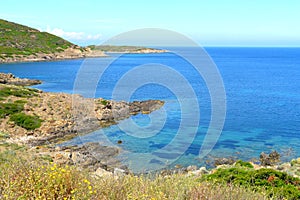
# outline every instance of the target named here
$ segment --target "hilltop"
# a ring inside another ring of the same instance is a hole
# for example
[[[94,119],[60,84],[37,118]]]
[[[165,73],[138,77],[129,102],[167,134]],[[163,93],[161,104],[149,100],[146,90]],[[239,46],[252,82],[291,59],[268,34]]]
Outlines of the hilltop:
[[[104,52],[96,51],[92,51],[88,48],[83,48],[76,45],[70,42],[59,37],[46,32],[42,32],[36,29],[15,23],[0,19],[0,31],[1,35],[0,40],[0,63],[9,62],[36,61],[66,59],[86,57],[92,57],[105,56]]]

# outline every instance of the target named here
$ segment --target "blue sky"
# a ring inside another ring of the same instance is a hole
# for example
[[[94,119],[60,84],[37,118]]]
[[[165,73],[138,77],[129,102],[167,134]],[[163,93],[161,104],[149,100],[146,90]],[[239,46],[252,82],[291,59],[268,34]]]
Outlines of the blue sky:
[[[43,31],[51,32],[80,45],[94,44],[98,44],[120,33],[141,28],[158,28],[169,29],[183,34],[189,37],[201,45],[208,46],[300,46],[300,0],[253,0],[249,1],[243,0],[154,0],[149,1],[141,0],[108,0],[104,1],[100,0],[51,0],[47,1],[33,0],[0,0],[0,18],[30,26]]]

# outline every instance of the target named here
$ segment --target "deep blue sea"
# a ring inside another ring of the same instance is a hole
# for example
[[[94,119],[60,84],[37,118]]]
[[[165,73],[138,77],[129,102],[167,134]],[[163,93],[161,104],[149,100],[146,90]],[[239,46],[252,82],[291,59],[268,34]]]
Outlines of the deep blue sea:
[[[88,97],[101,97],[109,99],[126,100],[135,100],[158,99],[166,101],[164,107],[150,115],[139,114],[121,122],[121,126],[115,125],[71,140],[68,144],[96,141],[105,141],[116,146],[119,139],[124,142],[119,145],[127,152],[123,159],[134,168],[139,164],[161,166],[178,164],[185,165],[195,164],[202,165],[208,160],[215,157],[234,157],[245,160],[257,158],[262,151],[267,152],[277,150],[282,156],[283,161],[300,156],[300,48],[223,48],[211,47],[205,49],[215,63],[222,78],[226,94],[226,113],[224,127],[211,152],[203,158],[199,158],[199,153],[203,140],[206,135],[211,118],[212,110],[211,94],[206,82],[187,60],[173,53],[151,54],[125,54],[117,58],[114,54],[106,58],[83,59],[62,61],[9,64],[0,64],[0,71],[12,73],[19,77],[43,80],[43,84],[34,87],[44,91],[73,93],[76,86],[75,92]],[[198,104],[193,103],[192,97],[188,94],[187,83],[194,93]],[[197,57],[198,55],[191,49],[187,49],[190,55]],[[83,73],[85,82],[77,82]],[[181,137],[177,138],[177,131],[181,128]],[[201,121],[196,121],[195,112]],[[86,70],[82,70],[83,66],[88,66]],[[136,68],[138,67],[148,65],[144,68]],[[170,149],[166,148],[170,144],[172,144]],[[103,66],[109,66],[104,70]]]

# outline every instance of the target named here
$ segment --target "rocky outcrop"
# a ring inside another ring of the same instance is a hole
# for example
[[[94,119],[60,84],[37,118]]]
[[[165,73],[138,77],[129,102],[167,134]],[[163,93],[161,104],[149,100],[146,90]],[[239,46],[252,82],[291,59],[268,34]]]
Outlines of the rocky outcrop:
[[[279,162],[280,162],[280,155],[277,151],[273,151],[269,154],[267,154],[263,152],[260,155],[260,159],[261,165],[266,166],[270,166],[274,165]]]
[[[149,113],[163,106],[164,102],[158,100],[154,100],[129,102],[105,100],[101,98],[96,99],[86,98],[79,95],[75,95],[60,93],[49,93],[31,89],[24,91],[33,93],[24,97],[18,93],[25,90],[24,86],[19,86],[4,84],[0,84],[0,90],[14,92],[16,93],[6,93],[1,100],[2,105],[10,105],[14,102],[18,102],[17,106],[24,106],[21,112],[27,115],[38,116],[42,122],[40,127],[33,130],[28,130],[12,122],[9,115],[0,117],[0,132],[5,135],[5,142],[11,143],[15,143],[29,146],[33,149],[37,149],[44,155],[50,155],[55,163],[78,165],[84,168],[89,168],[92,172],[100,168],[119,175],[129,171],[122,164],[117,157],[121,149],[114,147],[103,146],[98,143],[89,143],[82,146],[60,147],[54,147],[58,142],[68,140],[76,136],[87,133],[105,126],[117,123],[118,121],[139,113]],[[15,78],[19,84],[20,80],[9,74],[1,76],[3,79],[14,80]]]
[[[235,159],[231,157],[227,158],[223,157],[224,158],[215,158],[214,163],[215,166],[224,165],[231,165],[235,163],[236,161]]]
[[[13,74],[9,73],[8,74],[4,73],[0,73],[0,84],[16,85],[21,86],[28,86],[40,84],[43,83],[39,80],[37,80],[25,79],[27,78],[23,79],[19,78],[14,76]]]
[[[112,121],[113,122],[121,120],[127,118],[131,115],[135,115],[140,113],[144,114],[148,114],[160,108],[164,103],[163,101],[157,100],[138,101],[130,102],[132,103],[121,101],[122,102],[108,101],[101,99],[97,99],[99,100],[95,100],[97,106],[95,110],[97,114],[97,119],[101,121],[106,122]],[[107,101],[106,102],[104,106],[103,101]]]
[[[10,121],[8,116],[4,118],[0,118],[0,132],[8,133],[12,142],[24,144],[25,143],[35,146],[47,143],[51,141],[55,142],[58,140],[65,140],[78,134],[85,134],[103,127],[115,124],[120,120],[130,117],[132,115],[140,113],[149,113],[163,106],[164,102],[158,100],[138,101],[130,103],[126,102],[118,102],[109,100],[105,100],[101,98],[95,99],[84,98],[79,95],[73,95],[61,93],[48,93],[40,91],[26,98],[15,96],[9,96],[1,102],[4,103],[15,102],[19,100],[24,100],[24,113],[33,116],[38,116],[42,121],[41,126],[33,130],[27,130],[17,125]],[[0,89],[9,87],[16,88],[17,86],[1,85]]]
[[[115,147],[105,146],[98,143],[87,143],[81,146],[68,146],[56,147],[49,152],[49,148],[43,152],[41,150],[41,154],[46,153],[47,155],[51,154],[50,155],[55,163],[62,164],[76,165],[85,168],[89,169],[91,171],[96,171],[99,167],[105,170],[112,171],[116,168],[121,168],[127,170],[117,158],[121,150],[121,149]]]

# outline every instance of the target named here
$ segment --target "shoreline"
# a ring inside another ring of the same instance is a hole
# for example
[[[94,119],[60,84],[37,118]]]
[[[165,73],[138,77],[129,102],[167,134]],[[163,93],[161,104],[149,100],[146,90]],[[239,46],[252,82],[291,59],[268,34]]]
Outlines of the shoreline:
[[[105,53],[114,54],[157,54],[170,52],[166,50],[154,49],[150,49],[134,51],[122,51],[118,52],[114,51],[110,51],[90,50],[90,49],[85,52],[80,52],[78,51],[70,48],[65,51],[60,53],[47,54],[43,54],[34,56],[35,55],[16,57],[10,57],[0,58],[0,65],[3,64],[11,64],[22,63],[43,62],[53,62],[57,61],[74,60],[79,59],[96,58],[100,58],[111,57]],[[64,55],[70,53],[74,55]]]
[[[12,144],[23,145],[35,149],[43,149],[43,154],[49,154],[55,162],[62,163],[71,163],[86,166],[94,169],[97,166],[106,166],[105,168],[125,167],[118,160],[117,155],[122,151],[120,148],[104,146],[100,144],[96,145],[93,143],[85,144],[84,148],[76,147],[56,147],[60,142],[71,139],[79,135],[87,134],[91,132],[117,123],[121,120],[128,118],[139,113],[148,114],[155,110],[159,109],[164,105],[164,101],[154,100],[138,101],[130,102],[106,100],[101,98],[93,99],[89,98],[85,98],[79,95],[72,94],[44,92],[40,90],[23,87],[41,83],[26,79],[21,79],[16,77],[11,74],[0,74],[3,80],[0,86],[0,95],[1,99],[0,106],[1,115],[0,120],[0,136],[1,142]],[[11,120],[15,114],[31,118],[35,116],[36,120],[40,121],[40,125],[33,128],[28,128]],[[91,148],[100,155],[101,160],[94,159],[93,152],[86,152],[86,148]],[[15,83],[23,83],[16,86]],[[87,159],[91,163],[85,163]],[[19,108],[16,111],[14,107]]]
[[[130,170],[119,160],[118,155],[124,151],[121,147],[113,147],[91,142],[82,145],[68,146],[56,146],[62,142],[71,139],[79,135],[87,134],[91,132],[117,123],[121,120],[140,113],[148,114],[164,105],[164,102],[158,100],[138,101],[129,103],[125,102],[117,102],[100,98],[96,99],[89,99],[81,96],[62,93],[53,93],[22,87],[29,85],[40,84],[28,79],[20,79],[10,74],[2,75],[2,79],[10,79],[3,81],[8,84],[0,84],[0,91],[4,91],[8,88],[12,91],[18,92],[22,91],[30,96],[25,96],[26,104],[24,101],[24,113],[26,114],[39,116],[42,120],[42,126],[34,130],[27,130],[18,126],[10,121],[8,115],[0,120],[0,131],[3,136],[0,135],[0,143],[7,143],[11,144],[24,145],[32,151],[38,150],[37,156],[50,156],[54,163],[77,165],[78,167],[89,168],[93,173],[100,169],[111,172],[117,169],[122,171],[122,173],[130,173]],[[157,172],[163,174],[186,173],[196,174],[211,173],[218,168],[234,166],[237,160],[229,158],[213,158],[215,166],[208,169],[204,166],[182,166],[178,165],[168,168],[163,168]],[[300,177],[300,175],[291,163],[295,162],[300,164],[300,158],[293,159],[289,162],[280,163],[278,153],[270,153],[269,155],[265,154],[261,154],[261,163],[266,163],[265,165],[251,163],[256,169],[265,168],[270,168],[291,173],[295,176]],[[2,105],[9,102],[21,102],[24,98],[11,95],[0,100]],[[12,83],[23,83],[17,86]],[[96,153],[99,158],[94,158]]]

